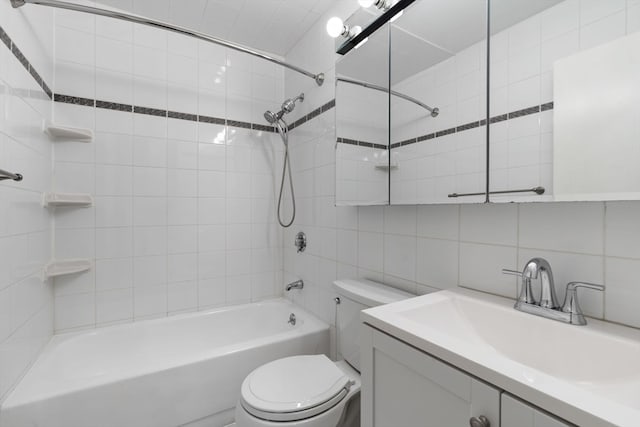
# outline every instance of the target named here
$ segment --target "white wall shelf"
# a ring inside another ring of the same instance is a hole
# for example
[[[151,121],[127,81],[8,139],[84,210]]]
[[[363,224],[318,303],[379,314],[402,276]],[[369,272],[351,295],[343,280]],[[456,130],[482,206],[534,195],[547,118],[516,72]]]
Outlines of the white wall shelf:
[[[79,273],[87,271],[91,269],[91,261],[87,259],[70,259],[66,260],[54,260],[50,262],[44,267],[43,278],[46,279],[66,275]]]
[[[82,207],[89,207],[93,205],[93,199],[90,194],[76,193],[45,193],[43,196],[43,206],[48,207],[65,206],[69,207],[73,206]]]
[[[60,125],[54,123],[46,122],[44,126],[44,131],[51,139],[58,140],[68,140],[88,143],[92,141],[94,136],[92,131],[93,130]]]

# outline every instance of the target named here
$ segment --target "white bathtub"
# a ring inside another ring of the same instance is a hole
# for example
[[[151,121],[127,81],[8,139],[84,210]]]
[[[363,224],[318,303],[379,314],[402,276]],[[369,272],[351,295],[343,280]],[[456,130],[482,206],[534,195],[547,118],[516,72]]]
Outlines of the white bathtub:
[[[260,365],[272,360],[290,355],[329,353],[329,329],[327,325],[286,300],[275,300],[88,331],[54,336],[33,366],[0,408],[0,427],[143,427],[180,426],[192,423],[196,426],[222,426],[232,421],[234,408],[242,381],[247,374]],[[288,323],[290,313],[295,313],[298,322],[293,326]]]

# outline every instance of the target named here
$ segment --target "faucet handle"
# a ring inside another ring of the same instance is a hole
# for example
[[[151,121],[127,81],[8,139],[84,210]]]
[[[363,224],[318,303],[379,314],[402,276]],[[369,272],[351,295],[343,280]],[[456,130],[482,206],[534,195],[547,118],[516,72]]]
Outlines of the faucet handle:
[[[567,284],[567,291],[570,292],[574,292],[578,288],[584,288],[601,291],[603,291],[607,288],[604,285],[588,283],[584,282],[571,282]]]
[[[522,303],[531,304],[536,304],[536,301],[533,295],[531,284],[531,279],[525,276],[522,272],[514,270],[506,269],[502,269],[502,273],[504,274],[517,276],[522,278],[522,288],[520,294],[517,299],[516,306]]]
[[[577,288],[585,288],[594,290],[603,291],[606,289],[603,285],[581,282],[569,282],[567,286],[565,298],[561,311],[570,314],[570,319],[569,324],[586,325],[586,319],[585,319],[581,308],[578,302],[577,293]]]
[[[523,273],[519,271],[507,269],[502,269],[502,273],[505,274],[509,275],[513,275],[521,277],[523,276]]]

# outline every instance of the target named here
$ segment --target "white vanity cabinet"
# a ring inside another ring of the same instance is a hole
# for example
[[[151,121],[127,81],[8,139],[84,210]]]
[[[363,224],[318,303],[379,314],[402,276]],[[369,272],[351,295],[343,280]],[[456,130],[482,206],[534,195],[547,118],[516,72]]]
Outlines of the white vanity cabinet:
[[[361,342],[362,394],[362,427],[460,427],[469,426],[469,418],[483,415],[491,422],[491,426],[498,426],[500,414],[500,390],[490,386],[414,348],[369,327],[365,327]]]
[[[571,427],[574,426],[551,416],[520,400],[504,392],[501,397],[501,427]]]
[[[548,415],[500,390],[469,375],[401,341],[365,325],[361,338],[362,398],[362,427],[569,427],[573,426]],[[473,426],[470,421],[475,416],[479,422]],[[487,418],[488,424],[480,420],[481,415]]]

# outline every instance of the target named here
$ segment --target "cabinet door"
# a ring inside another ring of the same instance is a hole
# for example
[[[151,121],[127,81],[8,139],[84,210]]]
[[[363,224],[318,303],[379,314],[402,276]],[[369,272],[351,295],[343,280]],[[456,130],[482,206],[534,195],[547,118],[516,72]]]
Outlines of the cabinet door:
[[[502,404],[501,411],[501,427],[573,427],[573,424],[568,423],[546,414],[539,410],[503,392],[501,399]]]
[[[493,427],[499,427],[499,409],[500,391],[489,386],[442,362],[404,343],[365,326],[362,353],[362,369],[363,383],[362,406],[362,427],[462,427],[469,426],[471,417],[483,415],[489,419]]]

